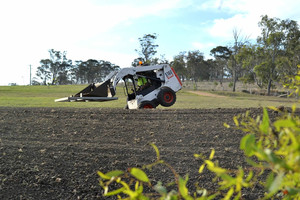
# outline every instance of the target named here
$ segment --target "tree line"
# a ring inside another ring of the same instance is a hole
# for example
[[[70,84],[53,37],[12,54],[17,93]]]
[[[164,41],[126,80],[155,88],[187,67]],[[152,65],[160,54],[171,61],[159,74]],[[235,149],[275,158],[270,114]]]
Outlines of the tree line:
[[[261,88],[267,88],[269,94],[272,87],[275,82],[282,81],[288,76],[295,76],[297,73],[297,67],[300,63],[300,33],[299,26],[296,21],[290,20],[282,20],[278,18],[270,18],[266,15],[261,17],[261,21],[258,24],[261,30],[261,35],[257,38],[256,43],[250,43],[248,37],[242,37],[239,31],[233,29],[233,44],[226,46],[218,46],[212,49],[210,52],[214,59],[205,60],[202,53],[198,51],[194,51],[184,52],[174,57],[172,62],[173,66],[183,79],[198,81],[199,80],[217,80],[221,82],[225,78],[231,78],[234,92],[236,83],[239,80],[245,83],[255,83]]]
[[[106,76],[112,71],[119,70],[120,67],[108,61],[101,60],[89,59],[86,61],[75,61],[75,64],[71,60],[66,58],[66,51],[62,52],[53,49],[49,50],[50,58],[48,59],[43,59],[40,61],[40,65],[37,69],[36,75],[38,78],[34,80],[33,84],[38,84],[46,85],[48,84],[53,85],[60,84],[58,85],[71,84],[83,84],[103,81]]]
[[[200,50],[179,52],[179,54],[174,56],[172,61],[168,61],[162,54],[159,58],[155,56],[159,46],[155,42],[158,36],[157,34],[146,34],[138,40],[140,44],[139,49],[135,49],[139,56],[132,62],[132,66],[138,66],[141,60],[145,65],[162,64],[166,63],[171,65],[180,77],[182,81],[188,80],[192,81],[213,80],[222,83],[224,79],[228,79],[232,81],[233,91],[235,91],[236,83],[238,81],[257,84],[260,88],[267,88],[269,94],[272,87],[276,82],[284,80],[289,75],[295,75],[297,72],[297,66],[300,62],[300,32],[298,22],[289,19],[283,20],[276,18],[271,18],[264,14],[258,24],[262,32],[255,41],[251,43],[248,36],[242,36],[241,32],[234,28],[232,43],[225,46],[218,46],[210,50],[211,59],[205,59],[204,55]],[[120,69],[119,67],[107,61],[99,61],[91,59],[86,61],[77,61],[72,66],[72,61],[66,58],[66,52],[62,52],[50,50],[50,59],[41,60],[41,65],[37,71],[37,75],[44,85],[50,80],[50,84],[66,84],[87,83],[100,81],[111,71]]]

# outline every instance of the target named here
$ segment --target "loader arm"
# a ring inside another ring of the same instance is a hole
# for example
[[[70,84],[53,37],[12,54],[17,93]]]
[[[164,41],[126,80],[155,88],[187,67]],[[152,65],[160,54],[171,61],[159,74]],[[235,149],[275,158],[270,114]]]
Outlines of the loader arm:
[[[136,72],[137,71],[133,68],[124,68],[120,70],[121,71],[116,72],[114,76],[116,77],[113,78],[112,85],[113,88],[116,92],[116,87],[120,80],[124,78],[125,76],[130,75],[134,75]]]

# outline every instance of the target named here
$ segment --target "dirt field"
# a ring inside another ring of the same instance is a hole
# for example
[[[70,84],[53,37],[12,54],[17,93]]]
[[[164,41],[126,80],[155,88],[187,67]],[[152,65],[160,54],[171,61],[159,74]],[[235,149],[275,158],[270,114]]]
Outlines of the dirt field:
[[[216,149],[215,160],[219,161],[220,166],[233,169],[237,166],[247,167],[243,154],[239,149],[239,143],[242,133],[223,127],[223,121],[233,125],[233,116],[245,112],[245,109],[190,110],[139,110],[103,109],[39,108],[0,108],[0,199],[105,199],[102,195],[102,191],[98,183],[97,169],[106,172],[113,169],[125,170],[129,167],[140,166],[156,161],[155,152],[149,144],[151,142],[155,143],[160,150],[162,158],[173,166],[180,175],[189,174],[190,179],[188,185],[192,192],[196,181],[200,186],[211,190],[215,189],[211,174],[199,175],[197,171],[202,162],[193,157],[193,153],[202,153],[208,155],[212,148]],[[161,167],[157,167],[149,175],[152,182],[154,183],[160,180],[166,183],[173,180],[170,171]],[[251,191],[245,191],[243,199],[255,199],[263,193],[262,187],[257,186]],[[254,116],[262,113],[261,109],[251,109]]]

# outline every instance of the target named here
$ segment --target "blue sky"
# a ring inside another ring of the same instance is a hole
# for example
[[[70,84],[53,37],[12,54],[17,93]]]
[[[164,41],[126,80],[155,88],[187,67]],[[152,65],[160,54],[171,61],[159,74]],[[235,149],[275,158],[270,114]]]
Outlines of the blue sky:
[[[139,46],[138,38],[145,34],[152,33],[159,34],[156,42],[159,46],[157,56],[164,55],[169,60],[182,51],[198,50],[204,53],[205,57],[209,59],[209,51],[219,45],[229,45],[233,40],[233,29],[239,30],[242,36],[247,36],[254,41],[260,33],[258,24],[261,15],[267,14],[271,17],[296,20],[300,25],[300,2],[292,0],[169,0],[58,0],[0,0],[0,85],[8,85],[8,83],[16,83],[20,85],[29,85],[29,65],[32,65],[32,72],[34,76],[40,60],[49,58],[48,50],[53,49],[61,51],[67,51],[67,58],[74,60],[85,60],[89,59],[106,60],[122,67],[129,67],[134,58],[139,57],[135,51]]]

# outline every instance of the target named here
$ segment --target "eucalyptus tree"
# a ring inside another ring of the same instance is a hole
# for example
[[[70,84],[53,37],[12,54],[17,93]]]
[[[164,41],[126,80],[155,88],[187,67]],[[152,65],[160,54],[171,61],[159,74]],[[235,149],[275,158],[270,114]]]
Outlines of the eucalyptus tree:
[[[171,65],[174,69],[180,78],[182,82],[183,81],[187,78],[186,58],[186,52],[180,52],[179,54],[173,57],[173,61],[170,63]]]
[[[196,82],[196,81],[205,80],[209,80],[210,73],[209,72],[209,66],[205,60],[204,61],[204,57],[203,53],[198,50],[194,50],[196,51],[190,51],[187,53],[186,60],[187,72],[189,76],[189,78]]]
[[[248,83],[255,83],[261,88],[265,87],[264,86],[263,80],[258,77],[254,70],[255,66],[256,66],[261,63],[263,59],[263,55],[261,53],[260,54],[261,50],[257,45],[244,45],[240,50],[236,57],[238,63],[242,64],[243,73],[241,78],[239,79],[244,82],[243,83],[247,84]]]
[[[249,37],[245,37],[241,36],[241,31],[236,30],[238,29],[233,29],[233,34],[234,42],[232,46],[230,47],[231,55],[229,60],[230,62],[228,66],[232,74],[233,86],[233,92],[235,92],[236,88],[236,83],[238,79],[241,75],[243,70],[242,65],[242,64],[237,61],[237,57],[241,49],[242,48],[249,43],[248,38]]]
[[[297,70],[296,66],[299,61],[300,43],[299,39],[300,37],[299,27],[296,21],[290,20],[281,20],[278,18],[270,18],[266,15],[263,15],[259,24],[261,31],[261,35],[257,39],[258,44],[261,49],[261,54],[263,54],[264,59],[260,64],[255,67],[255,72],[263,79],[267,82],[267,89],[269,95],[270,93],[273,82],[279,80],[287,74],[291,74]]]
[[[138,62],[141,61],[146,65],[147,65],[151,64],[152,58],[157,52],[157,50],[156,50],[159,45],[155,44],[155,40],[157,39],[157,34],[155,33],[151,34],[146,34],[141,38],[139,38],[139,41],[140,45],[139,49],[135,49],[135,51],[139,54],[139,58],[135,59],[132,64],[133,66],[137,66]]]
[[[72,65],[72,61],[67,59],[65,50],[64,52],[56,51],[53,49],[49,50],[50,58],[51,59],[42,59],[40,62],[41,65],[37,68],[37,72],[36,75],[42,79],[43,79],[43,83],[46,84],[48,82],[53,85],[56,84],[65,84],[69,83],[68,76],[69,71]]]
[[[49,82],[47,81],[50,80],[51,76],[50,67],[51,69],[51,60],[49,59],[42,59],[40,62],[40,67],[39,65],[37,69],[36,76],[43,82],[40,82],[44,85],[45,85]]]
[[[227,73],[229,68],[228,67],[229,60],[232,54],[231,50],[228,47],[224,46],[218,46],[210,50],[210,55],[214,57],[214,66],[211,71],[211,76],[219,80],[220,84],[222,84],[223,80],[223,79]]]
[[[101,60],[89,59],[86,61],[76,61],[76,65],[73,69],[73,76],[77,83],[82,83],[80,84],[88,83],[102,82],[104,79],[111,71],[115,71],[120,69],[120,67],[111,63],[107,61]]]
[[[280,66],[279,69],[280,79],[282,79],[288,75],[293,76],[297,74],[298,68],[297,70],[297,65],[299,65],[300,61],[300,32],[298,23],[296,21],[287,19],[282,21],[282,26],[284,26],[284,39],[283,43],[284,47],[284,56],[282,56],[279,60],[278,65]]]

